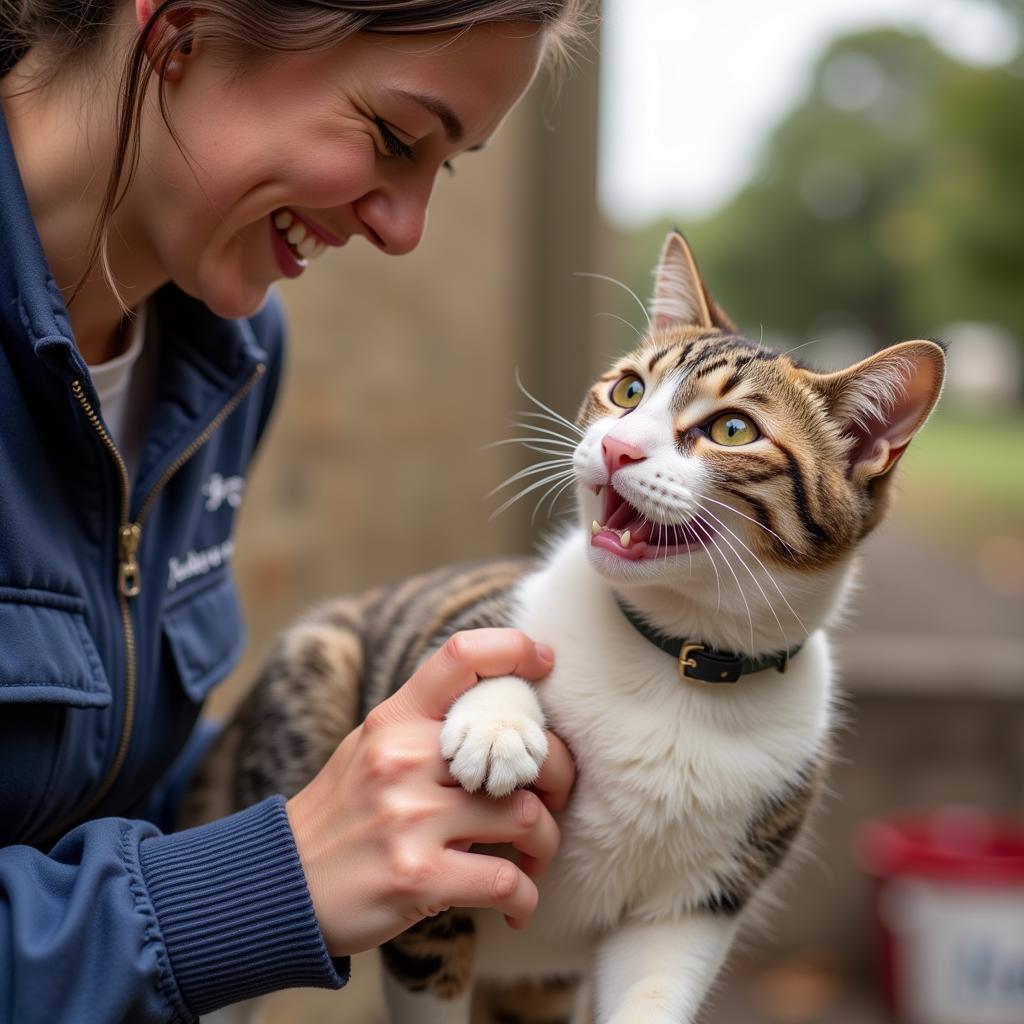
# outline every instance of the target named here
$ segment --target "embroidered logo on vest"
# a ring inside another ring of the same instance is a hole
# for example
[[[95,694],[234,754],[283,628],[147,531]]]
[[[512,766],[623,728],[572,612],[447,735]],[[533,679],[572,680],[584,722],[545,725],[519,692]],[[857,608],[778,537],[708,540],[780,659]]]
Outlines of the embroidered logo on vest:
[[[226,502],[231,508],[236,509],[240,507],[245,486],[245,479],[238,476],[224,477],[218,473],[214,473],[202,487],[202,493],[206,498],[205,509],[212,512],[217,510]]]
[[[229,539],[221,543],[200,551],[190,550],[183,559],[173,558],[169,559],[169,571],[167,589],[172,592],[180,584],[194,577],[204,575],[219,567],[231,559],[234,552],[233,540]]]

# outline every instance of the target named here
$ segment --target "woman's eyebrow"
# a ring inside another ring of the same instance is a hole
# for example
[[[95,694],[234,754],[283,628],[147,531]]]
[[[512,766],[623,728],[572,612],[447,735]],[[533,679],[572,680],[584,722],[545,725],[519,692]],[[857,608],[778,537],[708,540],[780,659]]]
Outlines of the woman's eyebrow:
[[[464,130],[462,123],[458,117],[444,101],[427,95],[401,90],[392,90],[393,95],[416,102],[438,118],[444,129],[447,140],[454,143],[459,141],[463,138]]]

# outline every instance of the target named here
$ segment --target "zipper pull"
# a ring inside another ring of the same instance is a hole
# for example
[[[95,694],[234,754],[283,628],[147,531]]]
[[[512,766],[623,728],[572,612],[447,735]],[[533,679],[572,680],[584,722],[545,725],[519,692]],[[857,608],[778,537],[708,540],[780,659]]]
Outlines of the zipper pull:
[[[137,555],[142,533],[141,525],[137,523],[129,523],[120,529],[119,535],[120,543],[120,556],[118,582],[119,590],[122,595],[129,598],[137,596],[141,591],[140,567],[137,561]]]

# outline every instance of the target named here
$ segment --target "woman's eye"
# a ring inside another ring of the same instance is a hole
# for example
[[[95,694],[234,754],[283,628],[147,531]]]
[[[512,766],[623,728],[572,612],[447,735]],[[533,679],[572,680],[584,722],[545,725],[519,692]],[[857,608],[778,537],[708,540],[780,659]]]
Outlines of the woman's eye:
[[[745,417],[735,413],[727,413],[714,420],[708,429],[708,433],[711,439],[719,445],[728,446],[737,446],[749,444],[757,440],[761,435],[756,425],[750,420]]]
[[[415,155],[412,147],[401,140],[384,120],[376,117],[375,122],[385,148],[390,156],[399,157],[409,160],[413,160]]]
[[[635,408],[640,402],[644,393],[644,385],[642,380],[634,374],[627,374],[616,383],[611,392],[611,400],[618,406],[629,409]]]

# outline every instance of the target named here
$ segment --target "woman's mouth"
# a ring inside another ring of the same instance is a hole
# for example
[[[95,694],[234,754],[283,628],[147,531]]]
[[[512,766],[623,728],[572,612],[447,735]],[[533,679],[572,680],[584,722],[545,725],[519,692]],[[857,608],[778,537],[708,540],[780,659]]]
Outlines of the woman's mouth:
[[[318,258],[327,250],[329,240],[332,244],[343,245],[345,240],[326,239],[322,237],[311,227],[288,208],[282,208],[273,212],[270,216],[275,255],[280,268],[286,277],[293,278],[299,276],[306,268],[309,261]]]
[[[631,561],[665,558],[703,548],[710,542],[714,531],[699,517],[694,517],[683,523],[663,523],[653,522],[608,485],[603,525],[595,520],[591,527],[591,546],[604,550],[620,558]]]

